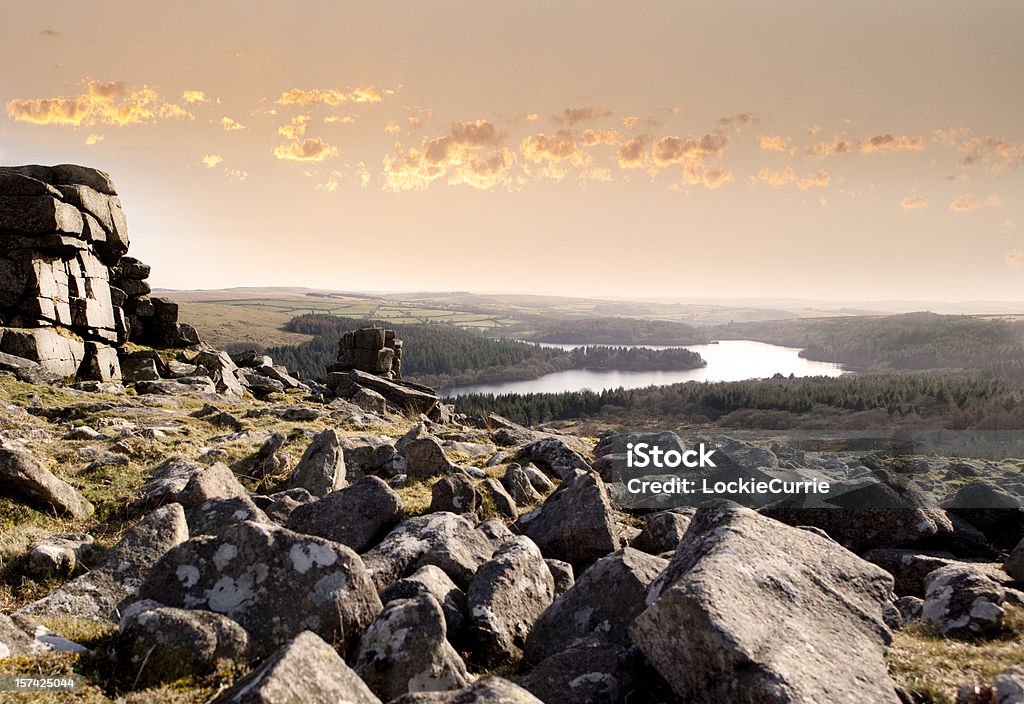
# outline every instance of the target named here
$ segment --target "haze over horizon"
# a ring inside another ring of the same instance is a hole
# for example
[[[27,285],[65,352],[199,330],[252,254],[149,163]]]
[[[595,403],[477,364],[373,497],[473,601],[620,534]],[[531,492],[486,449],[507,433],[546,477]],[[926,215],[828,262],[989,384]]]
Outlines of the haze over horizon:
[[[286,285],[353,291],[495,291],[631,298],[857,301],[1020,301],[1024,296],[1024,98],[1014,82],[1024,71],[1019,41],[1024,5],[1013,0],[816,3],[809,0],[694,2],[523,2],[508,6],[383,2],[365,6],[231,1],[200,7],[117,0],[97,8],[61,1],[4,10],[0,35],[5,75],[0,87],[0,164],[81,162],[110,172],[122,196],[133,240],[132,254],[153,265],[153,285],[177,289]]]

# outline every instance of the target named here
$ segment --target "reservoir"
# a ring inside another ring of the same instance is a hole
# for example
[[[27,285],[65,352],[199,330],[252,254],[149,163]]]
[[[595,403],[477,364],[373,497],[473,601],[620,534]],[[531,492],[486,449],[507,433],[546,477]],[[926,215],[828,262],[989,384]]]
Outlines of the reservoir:
[[[713,344],[686,345],[686,349],[699,353],[708,364],[704,368],[674,371],[627,371],[576,369],[556,372],[531,380],[476,384],[443,390],[441,394],[448,397],[472,394],[498,394],[555,393],[586,390],[599,391],[618,388],[641,388],[654,385],[667,385],[692,381],[703,382],[736,381],[771,377],[777,373],[787,376],[791,374],[797,377],[816,376],[837,377],[847,372],[842,365],[805,359],[799,356],[799,348],[784,347],[748,340],[724,340]],[[569,349],[583,345],[544,345]],[[666,347],[648,346],[658,350]]]

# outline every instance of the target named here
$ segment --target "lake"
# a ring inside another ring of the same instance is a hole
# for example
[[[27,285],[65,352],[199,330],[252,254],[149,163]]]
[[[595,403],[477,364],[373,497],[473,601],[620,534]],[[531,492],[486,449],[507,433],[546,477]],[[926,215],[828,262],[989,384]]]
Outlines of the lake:
[[[685,346],[703,357],[708,366],[699,369],[672,371],[626,371],[575,369],[552,373],[532,380],[478,384],[456,387],[442,391],[443,396],[458,396],[470,394],[549,393],[588,390],[598,391],[619,388],[640,388],[655,385],[667,385],[691,381],[705,382],[732,381],[770,377],[777,373],[787,376],[839,376],[847,372],[840,364],[809,360],[799,357],[799,348],[791,348],[746,340],[724,340],[717,343]],[[582,345],[544,345],[569,349]],[[651,345],[655,349],[667,349]]]

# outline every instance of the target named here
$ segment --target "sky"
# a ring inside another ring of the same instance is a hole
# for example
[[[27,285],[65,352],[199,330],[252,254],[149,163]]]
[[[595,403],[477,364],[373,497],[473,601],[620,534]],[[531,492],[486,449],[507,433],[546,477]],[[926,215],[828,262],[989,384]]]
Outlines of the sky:
[[[1024,6],[1019,0],[830,0],[451,2],[224,1],[171,3],[139,0],[90,3],[52,1],[0,7],[0,164],[82,163],[111,173],[129,219],[133,255],[152,265],[154,286],[183,289],[281,285],[353,291],[471,291],[678,299],[782,297],[822,300],[1024,300],[1024,50],[1020,41]]]

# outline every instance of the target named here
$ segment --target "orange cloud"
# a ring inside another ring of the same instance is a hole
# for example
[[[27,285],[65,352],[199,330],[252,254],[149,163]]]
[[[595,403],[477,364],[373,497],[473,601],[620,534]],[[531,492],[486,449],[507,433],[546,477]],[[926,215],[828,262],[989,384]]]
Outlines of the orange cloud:
[[[981,207],[981,203],[975,196],[967,194],[959,197],[950,204],[949,209],[954,212],[962,213],[971,211]]]
[[[927,196],[919,195],[917,196],[913,196],[907,197],[901,200],[900,205],[904,210],[913,210],[923,208],[928,206],[929,201]]]
[[[1002,228],[1004,232],[1008,233],[1014,231],[1017,227],[1017,223],[1013,219],[1007,218],[1003,223]]]
[[[453,123],[446,135],[422,140],[420,147],[406,149],[402,144],[396,144],[395,153],[384,158],[385,187],[389,190],[423,190],[437,179],[446,178],[448,185],[466,184],[479,189],[487,189],[510,184],[509,174],[516,161],[515,155],[502,145],[503,137],[489,120],[480,119],[473,121]]]
[[[243,182],[248,178],[249,174],[247,171],[225,167],[224,172],[225,176],[230,180],[238,182]]]
[[[42,125],[90,126],[98,124],[121,126],[153,123],[161,119],[194,119],[182,106],[164,101],[155,90],[144,85],[140,88],[134,88],[122,82],[103,82],[87,79],[83,81],[84,92],[78,96],[31,99],[12,99],[6,105],[8,114],[13,120]]]
[[[624,142],[619,148],[616,153],[616,158],[620,167],[626,169],[634,169],[643,168],[646,164],[646,159],[648,138],[642,135]]]
[[[1000,196],[993,194],[988,196],[987,196],[984,202],[985,206],[990,207],[998,207],[1003,205],[1004,203]]]
[[[337,156],[338,152],[337,148],[317,137],[312,137],[301,141],[295,140],[289,143],[275,147],[272,152],[275,157],[281,160],[308,162],[319,162]]]
[[[373,86],[364,86],[344,91],[333,89],[313,89],[309,90],[296,88],[283,92],[276,103],[282,105],[301,106],[322,105],[337,107],[347,102],[364,103],[374,103],[381,102],[382,98],[381,92]]]
[[[308,126],[312,119],[312,116],[307,114],[297,115],[292,117],[289,123],[278,128],[278,134],[294,141],[304,136]]]
[[[807,190],[814,187],[822,187],[827,186],[830,182],[830,174],[824,170],[819,170],[816,172],[797,179],[797,187],[801,190]]]
[[[713,190],[718,188],[727,183],[734,181],[734,176],[731,170],[724,168],[719,169],[710,169],[703,172],[702,179],[704,185],[708,188]]]
[[[795,183],[800,190],[807,190],[811,188],[827,186],[830,182],[830,175],[827,171],[821,170],[801,177],[796,174],[792,168],[788,167],[781,171],[772,171],[766,168],[761,170],[754,179],[775,188],[780,188]]]
[[[759,145],[762,150],[781,152],[789,151],[791,140],[777,135],[771,135],[769,136],[763,136],[759,137]]]
[[[645,127],[656,128],[662,125],[661,120],[651,117],[628,116],[622,119],[622,124],[625,129],[630,131],[638,127]]]
[[[566,124],[573,126],[580,122],[592,121],[604,118],[609,117],[613,114],[611,110],[607,108],[584,107],[582,108],[568,108],[564,110],[559,114],[552,117],[553,121],[560,124]]]
[[[384,130],[388,135],[398,135],[401,131],[401,127],[396,121],[390,121],[385,125]]]
[[[711,134],[706,134],[698,138],[673,136],[662,137],[653,145],[652,152],[653,159],[660,167],[690,159],[700,159],[711,156],[722,156],[728,144],[728,137],[719,131]]]
[[[579,141],[586,146],[607,145],[616,145],[619,141],[619,133],[615,130],[591,129],[587,128],[583,132]]]
[[[923,137],[912,137],[906,136],[896,137],[890,134],[874,136],[863,142],[860,146],[861,153],[873,153],[895,151],[920,151],[924,149],[924,141]]]
[[[204,91],[198,90],[185,90],[182,94],[182,100],[184,103],[191,104],[208,102],[209,99],[206,95]]]
[[[808,148],[804,152],[806,156],[817,157],[821,158],[841,155],[849,153],[856,147],[855,143],[844,138],[836,137],[833,141],[819,143]]]
[[[577,142],[573,131],[563,129],[550,136],[542,133],[525,137],[520,146],[520,152],[527,163],[539,165],[538,171],[541,175],[558,180],[564,178],[570,167],[582,167],[590,164],[590,156]]]
[[[90,133],[87,137],[85,141],[85,145],[91,146],[95,145],[104,140],[105,137],[102,135],[94,133]]]
[[[226,116],[221,119],[220,123],[223,129],[227,131],[239,131],[247,129],[246,126],[229,117]]]
[[[201,162],[208,168],[212,168],[223,162],[223,158],[219,155],[213,154],[207,154],[202,157]]]
[[[751,124],[756,124],[760,122],[759,117],[755,114],[750,112],[719,118],[718,123],[724,126],[734,125],[734,124],[739,126]]]
[[[1018,249],[1014,249],[1007,253],[1004,258],[1005,263],[1010,266],[1016,267],[1020,266],[1023,261],[1024,263],[1024,250]]]

